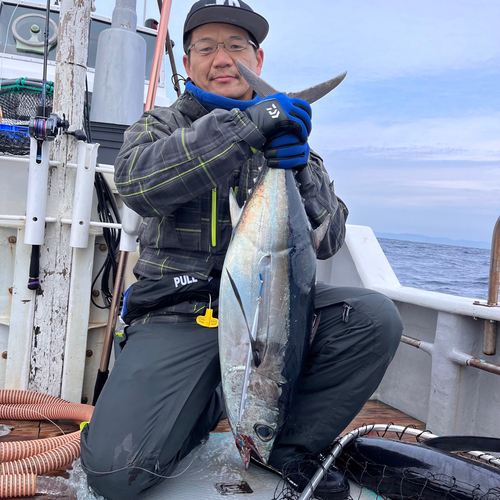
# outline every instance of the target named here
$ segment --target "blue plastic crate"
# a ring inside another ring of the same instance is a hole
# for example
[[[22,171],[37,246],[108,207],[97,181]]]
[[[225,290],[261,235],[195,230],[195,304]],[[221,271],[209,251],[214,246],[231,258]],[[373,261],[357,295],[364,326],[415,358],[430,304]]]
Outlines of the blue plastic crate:
[[[29,127],[14,125],[0,124],[0,153],[7,154],[21,155],[29,153],[30,144]]]
[[[0,124],[0,130],[4,135],[9,133],[10,132],[12,133],[15,138],[20,136],[29,137],[29,127],[25,126],[12,125],[4,124]]]

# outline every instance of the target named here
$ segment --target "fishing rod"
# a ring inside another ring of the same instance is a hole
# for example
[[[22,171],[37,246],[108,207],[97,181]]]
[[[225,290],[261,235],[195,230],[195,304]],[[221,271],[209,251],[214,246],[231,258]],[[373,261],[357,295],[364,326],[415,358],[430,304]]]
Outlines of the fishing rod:
[[[124,286],[125,274],[128,258],[128,251],[121,250],[118,259],[118,263],[111,304],[106,328],[100,365],[94,389],[93,405],[95,405],[106,382],[109,375],[109,362],[111,354],[112,342],[114,332],[119,313],[120,304]],[[144,111],[146,112],[152,109],[154,105],[161,67],[162,60],[168,32],[168,24],[170,13],[172,0],[167,0],[161,4],[160,15],[160,19],[148,90]]]
[[[44,52],[43,65],[42,88],[41,102],[42,110],[42,116],[46,116],[46,85],[47,77],[48,55],[49,36],[50,22],[50,0],[47,0],[46,13],[45,25],[44,36]]]
[[[54,140],[61,130],[68,131],[69,123],[63,115],[63,120],[56,114],[51,113],[51,108],[47,106],[46,100],[47,90],[47,74],[49,43],[50,17],[50,0],[47,0],[44,36],[44,49],[41,104],[37,109],[37,116],[30,118],[29,133],[32,139],[30,147],[30,160],[27,202],[25,244],[32,244],[32,249],[29,270],[28,289],[35,290],[40,288],[39,271],[40,244],[43,245],[47,192],[48,164],[48,157],[49,153],[48,142]]]

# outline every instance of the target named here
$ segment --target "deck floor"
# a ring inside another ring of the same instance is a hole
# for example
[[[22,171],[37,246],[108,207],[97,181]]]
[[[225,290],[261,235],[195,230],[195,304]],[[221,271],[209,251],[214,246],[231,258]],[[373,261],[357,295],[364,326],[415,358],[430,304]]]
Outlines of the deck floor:
[[[373,400],[367,402],[363,409],[345,430],[343,434],[363,425],[374,423],[385,424],[392,423],[403,426],[413,426],[420,430],[425,430],[425,424],[409,416],[404,413],[378,401]],[[32,439],[40,439],[60,435],[61,431],[52,423],[44,421],[25,421],[1,420],[0,423],[14,427],[13,431],[7,436],[0,437],[0,442],[29,440]],[[64,421],[57,421],[57,425],[66,433],[77,431],[79,426],[72,422]],[[230,428],[228,424],[227,420],[222,420],[214,433],[230,432]],[[49,474],[68,477],[68,473],[66,469],[60,469]],[[56,499],[67,500],[76,500],[76,497],[69,497],[65,495],[61,495]],[[48,495],[37,494],[37,496],[29,498],[48,499]],[[49,495],[51,500],[55,498],[54,495]]]

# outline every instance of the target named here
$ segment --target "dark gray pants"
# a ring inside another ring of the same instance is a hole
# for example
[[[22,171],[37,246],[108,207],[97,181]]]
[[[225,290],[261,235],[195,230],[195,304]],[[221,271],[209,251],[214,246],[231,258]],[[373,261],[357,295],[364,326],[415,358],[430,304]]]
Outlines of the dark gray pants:
[[[217,424],[222,413],[223,404],[216,389],[220,381],[217,335],[217,329],[206,329],[192,323],[156,324],[128,326],[126,345],[118,358],[96,406],[91,422],[82,432],[82,466],[87,473],[89,483],[98,493],[111,500],[132,500],[142,491],[158,483],[162,476],[170,476],[177,465]],[[393,303],[380,293],[364,289],[318,285],[315,308],[322,310],[319,329],[311,346],[303,372],[299,380],[291,414],[276,442],[270,462],[279,469],[299,452],[319,452],[326,448],[352,420],[378,386],[398,346],[402,331],[401,319]]]

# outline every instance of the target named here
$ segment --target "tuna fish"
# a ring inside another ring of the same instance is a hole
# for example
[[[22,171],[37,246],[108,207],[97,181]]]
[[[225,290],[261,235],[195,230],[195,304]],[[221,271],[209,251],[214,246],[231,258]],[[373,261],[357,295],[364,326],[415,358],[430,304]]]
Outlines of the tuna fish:
[[[223,389],[228,416],[238,449],[247,468],[251,453],[267,464],[276,437],[282,427],[290,408],[295,384],[301,370],[311,335],[314,312],[314,296],[316,268],[316,251],[329,227],[329,218],[314,231],[309,223],[293,171],[269,168],[264,166],[244,207],[240,208],[232,192],[230,198],[233,233],[222,272],[219,308],[219,346]],[[243,75],[248,81],[247,75],[240,66]]]

